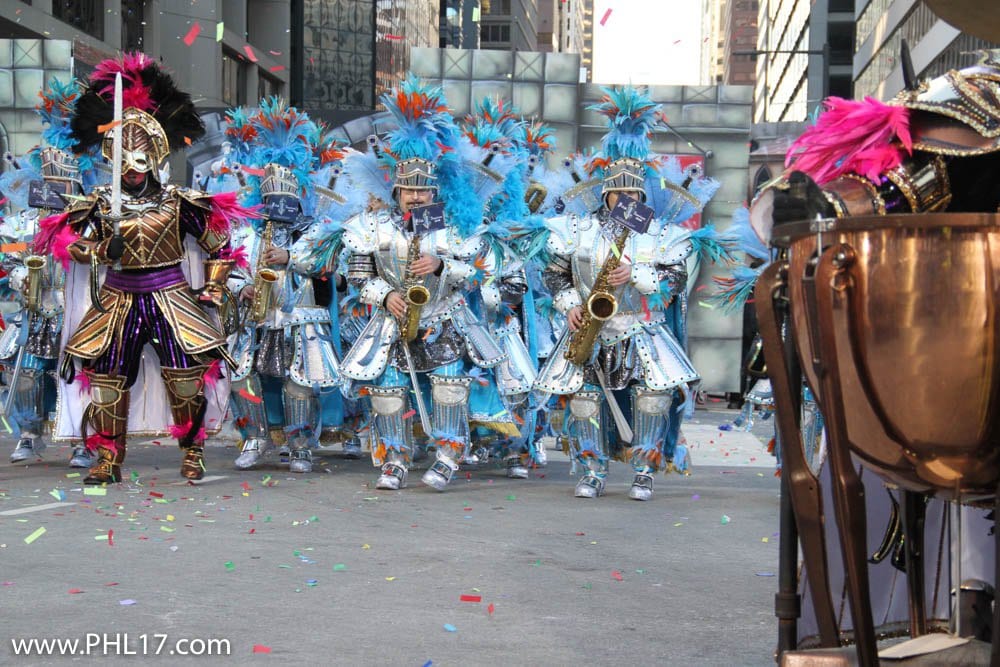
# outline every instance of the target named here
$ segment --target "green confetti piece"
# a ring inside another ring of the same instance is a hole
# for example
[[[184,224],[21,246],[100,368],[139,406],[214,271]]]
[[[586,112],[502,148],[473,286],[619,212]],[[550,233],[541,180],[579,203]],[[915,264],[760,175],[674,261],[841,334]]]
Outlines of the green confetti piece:
[[[103,487],[86,487],[84,490],[84,495],[89,496],[106,496],[107,492],[107,489]]]
[[[233,571],[235,570],[235,566],[233,562],[231,561],[225,561],[224,565],[227,571]]]
[[[338,563],[333,566],[333,570],[336,571],[342,571],[346,570],[346,565],[342,563]]]
[[[537,559],[534,563],[533,565],[536,566],[536,567],[541,566],[542,563],[540,559]]]
[[[616,257],[616,258],[620,258],[621,256],[621,252],[616,243],[612,243],[611,246],[611,250]]]
[[[301,555],[301,551],[299,550],[294,550],[293,552],[293,556],[298,557],[302,556]]]
[[[702,307],[707,309],[714,310],[714,306],[704,301],[698,301],[698,305]]]
[[[216,41],[221,42],[223,38],[224,28],[224,22],[221,21],[217,23],[216,30]]]
[[[644,574],[646,570],[642,569],[637,569],[634,571],[638,574]]]
[[[54,489],[48,493],[57,500],[61,501],[65,499],[65,495],[63,491]]]
[[[317,522],[319,521],[318,517],[314,516],[313,516],[308,519],[309,522]]]
[[[137,481],[139,478],[139,474],[137,471],[133,470],[130,475],[133,482]]]
[[[726,525],[730,523],[731,519],[728,515],[723,515],[720,521],[721,525]]]
[[[70,473],[65,475],[66,478],[76,478],[80,477],[80,473]]]
[[[516,496],[512,494],[507,496],[506,495],[506,500],[511,501],[512,501],[516,500]]]
[[[160,530],[163,532],[175,532],[175,530],[176,529],[165,526],[160,526]]]
[[[592,589],[592,585],[591,583],[587,583],[582,586],[583,589],[590,590]]]
[[[2,416],[0,416],[4,425],[8,433],[13,433],[12,429],[7,421],[6,417]],[[79,474],[76,475],[79,476]]]
[[[272,520],[271,516],[266,516],[264,520],[265,523],[269,522],[273,521]]]
[[[292,567],[291,565],[283,564],[279,564],[278,568],[279,567],[281,569],[292,569]]]
[[[40,527],[26,537],[24,539],[24,543],[30,545],[41,536],[46,533],[46,527]]]
[[[107,541],[109,537],[105,534],[106,535],[100,535],[94,536],[94,539],[98,541]]]

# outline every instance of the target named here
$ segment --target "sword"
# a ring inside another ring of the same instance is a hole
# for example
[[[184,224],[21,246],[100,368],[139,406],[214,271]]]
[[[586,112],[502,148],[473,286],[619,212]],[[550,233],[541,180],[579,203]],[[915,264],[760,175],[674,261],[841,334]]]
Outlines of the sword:
[[[422,427],[428,438],[432,438],[432,427],[429,414],[423,400],[422,392],[419,385],[417,373],[413,363],[412,356],[409,345],[406,341],[400,339],[400,342],[403,347],[404,353],[413,387],[415,399]]]
[[[595,361],[593,368],[597,377],[602,390],[608,402],[608,406],[616,425],[620,437],[623,442],[631,444],[634,434],[615,397],[608,387],[604,372],[600,365]]]
[[[122,173],[122,122],[123,110],[121,73],[116,73],[113,104],[112,149],[112,166],[110,213],[104,217],[112,222],[114,236],[118,236],[120,232],[120,224],[122,208],[121,183]],[[93,308],[102,313],[109,312],[101,305],[97,258],[91,255],[90,294]],[[114,270],[119,271],[121,267],[120,257],[114,264]]]

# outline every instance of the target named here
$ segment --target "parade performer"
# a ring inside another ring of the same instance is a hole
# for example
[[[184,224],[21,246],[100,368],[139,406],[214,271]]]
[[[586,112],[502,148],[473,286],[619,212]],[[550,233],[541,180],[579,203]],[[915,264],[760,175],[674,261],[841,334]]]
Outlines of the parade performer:
[[[226,354],[224,333],[205,309],[229,303],[226,282],[234,260],[225,258],[231,222],[250,213],[236,204],[234,195],[209,195],[159,182],[161,165],[171,151],[199,138],[205,131],[188,94],[178,91],[169,75],[145,54],[136,53],[99,63],[76,106],[70,123],[77,153],[98,145],[115,172],[111,183],[74,202],[61,214],[44,219],[35,242],[36,251],[51,253],[53,260],[90,266],[89,279],[67,279],[67,304],[87,308],[81,317],[69,312],[60,387],[61,409],[57,427],[72,431],[75,425],[98,458],[84,482],[90,484],[120,482],[128,432],[157,432],[167,424],[150,400],[165,391],[173,424],[168,428],[183,451],[180,472],[187,480],[203,478],[206,428],[218,428],[219,406],[206,398],[206,387],[216,386]],[[204,286],[196,293],[190,284],[202,281],[194,274],[200,266],[186,257],[186,249],[204,257]],[[74,381],[89,389],[90,403],[80,410],[79,392],[67,386]],[[148,343],[159,361],[161,386],[151,360],[142,350]],[[130,395],[141,371],[146,392],[136,398]],[[102,266],[105,270],[104,283],[98,286]],[[130,401],[141,406],[130,412]]]
[[[693,401],[690,387],[699,378],[684,350],[684,315],[688,257],[698,249],[694,233],[678,224],[700,209],[714,188],[696,175],[689,175],[686,188],[674,182],[677,169],[649,152],[650,134],[657,121],[658,106],[633,87],[606,89],[604,101],[591,108],[609,119],[610,130],[603,140],[602,153],[590,161],[590,179],[582,181],[565,195],[567,215],[551,218],[547,250],[551,256],[544,274],[556,308],[567,317],[569,328],[536,379],[538,391],[569,396],[569,408],[564,427],[574,461],[587,472],[576,485],[575,496],[593,498],[603,494],[614,437],[608,437],[606,412],[610,412],[617,428],[618,441],[629,445],[623,454],[636,471],[628,497],[646,501],[652,496],[654,472],[683,464],[686,455],[676,441],[684,404]],[[622,392],[628,390],[633,420],[627,418]]]
[[[387,134],[385,146],[376,142],[372,153],[347,157],[346,171],[354,184],[387,204],[388,208],[362,213],[346,223],[343,241],[351,253],[347,278],[359,288],[362,302],[373,307],[372,317],[343,361],[342,373],[352,381],[351,394],[363,386],[372,406],[372,459],[381,470],[377,488],[398,489],[405,486],[414,448],[413,421],[418,421],[436,449],[436,459],[421,481],[442,491],[458,469],[460,459],[469,442],[470,364],[482,368],[493,367],[505,358],[496,341],[472,313],[464,300],[478,274],[493,272],[481,237],[483,202],[469,178],[457,127],[449,114],[441,88],[425,86],[412,77],[381,99],[399,127]],[[432,412],[427,409],[422,378],[429,376]],[[444,207],[429,207],[437,198]]]
[[[301,260],[311,254],[315,239],[310,233],[318,195],[311,179],[322,158],[316,150],[321,130],[303,113],[272,97],[247,117],[240,112],[230,112],[228,132],[249,140],[245,155],[240,151],[234,156],[248,174],[244,205],[262,204],[262,220],[241,230],[233,241],[240,244],[248,262],[231,275],[228,286],[241,303],[241,326],[231,342],[230,352],[237,364],[231,376],[232,404],[245,440],[234,465],[240,469],[253,468],[272,447],[262,378],[272,378],[279,382],[285,437],[290,450],[289,471],[301,473],[313,470],[311,447],[316,447],[322,426],[320,393],[339,392],[341,380],[337,355],[333,345],[330,310],[316,302],[317,280],[322,267]],[[338,160],[342,156],[331,148],[325,159]]]
[[[0,340],[0,358],[9,359],[9,391],[4,404],[4,412],[18,429],[18,442],[10,458],[11,462],[27,461],[41,454],[47,445],[41,436],[46,413],[55,403],[54,385],[46,376],[54,369],[59,355],[64,309],[62,289],[65,281],[63,267],[49,258],[34,254],[30,247],[38,230],[38,221],[50,212],[61,210],[74,198],[96,185],[100,177],[94,161],[96,151],[92,150],[77,156],[72,154],[69,120],[80,94],[78,82],[53,80],[40,94],[41,100],[35,109],[45,127],[42,132],[43,146],[37,147],[19,161],[10,156],[10,169],[0,179],[0,188],[20,210],[4,219],[0,234],[9,250],[4,253],[3,265],[8,274],[9,287],[20,296],[22,310],[8,321],[8,326]],[[84,445],[72,448],[70,467],[88,468],[93,460]]]

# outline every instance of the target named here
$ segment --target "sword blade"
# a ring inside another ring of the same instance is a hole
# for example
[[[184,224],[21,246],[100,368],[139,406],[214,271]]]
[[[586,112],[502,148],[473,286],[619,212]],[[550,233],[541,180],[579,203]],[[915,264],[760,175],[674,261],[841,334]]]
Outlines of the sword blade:
[[[122,161],[122,121],[123,109],[121,72],[116,75],[114,94],[113,107],[112,149],[111,213],[115,218],[120,217],[122,204],[121,195]]]

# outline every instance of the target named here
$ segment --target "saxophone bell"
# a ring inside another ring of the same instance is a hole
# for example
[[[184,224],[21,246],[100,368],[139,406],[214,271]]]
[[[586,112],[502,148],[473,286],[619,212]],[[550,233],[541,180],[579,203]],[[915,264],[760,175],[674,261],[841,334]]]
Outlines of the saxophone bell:
[[[25,258],[24,263],[27,270],[27,275],[25,279],[25,294],[24,298],[26,308],[31,312],[37,312],[41,301],[42,281],[42,273],[48,263],[45,257],[38,255],[32,255]]]
[[[616,296],[608,292],[601,291],[593,293],[589,296],[586,305],[587,311],[592,319],[602,322],[606,321],[613,317],[618,311],[618,302]]]
[[[411,342],[415,339],[417,335],[422,308],[430,301],[430,292],[424,285],[416,284],[408,287],[405,294],[405,300],[407,304],[407,316],[404,331],[404,338],[407,342]]]
[[[272,304],[274,287],[278,279],[278,275],[276,271],[266,268],[262,268],[258,272],[254,287],[254,295],[249,314],[251,320],[258,324],[263,322],[269,309]]]

